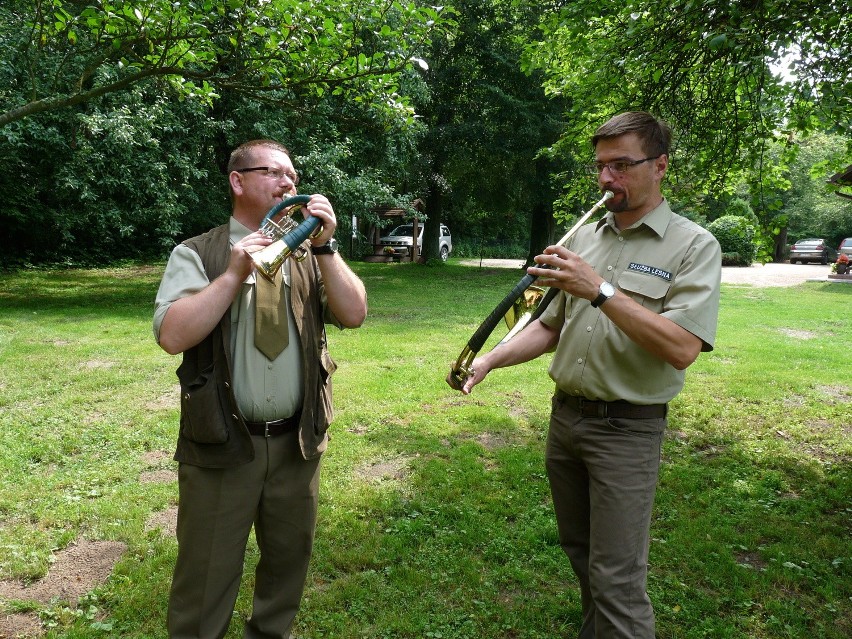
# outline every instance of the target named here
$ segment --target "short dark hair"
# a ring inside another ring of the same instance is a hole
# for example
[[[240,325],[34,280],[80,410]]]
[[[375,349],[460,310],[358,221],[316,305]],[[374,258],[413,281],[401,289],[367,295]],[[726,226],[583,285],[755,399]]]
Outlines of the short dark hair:
[[[594,149],[599,140],[616,138],[629,133],[636,133],[641,141],[643,149],[649,157],[653,157],[669,153],[672,135],[671,129],[667,123],[644,111],[619,113],[599,127],[595,132],[591,140]]]
[[[249,166],[252,162],[254,149],[258,147],[263,147],[282,152],[291,158],[289,150],[282,144],[274,140],[266,139],[250,140],[242,144],[232,151],[228,164],[228,174],[235,170]]]

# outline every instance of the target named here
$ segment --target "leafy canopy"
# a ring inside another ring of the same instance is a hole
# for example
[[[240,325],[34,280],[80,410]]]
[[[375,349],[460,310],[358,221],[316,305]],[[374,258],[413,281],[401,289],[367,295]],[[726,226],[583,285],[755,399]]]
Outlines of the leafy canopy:
[[[762,166],[766,143],[790,127],[803,132],[820,128],[848,134],[852,131],[852,72],[848,62],[852,56],[852,22],[846,1],[832,0],[816,4],[803,0],[753,0],[741,2],[712,0],[674,0],[664,3],[647,0],[626,0],[618,3],[572,2],[544,14],[541,25],[545,37],[527,47],[526,68],[542,68],[547,75],[547,91],[570,98],[569,129],[563,142],[572,152],[591,152],[582,146],[593,128],[620,110],[646,109],[666,118],[681,135],[676,142],[680,161],[672,166],[675,175],[687,176],[681,188],[695,188],[696,182],[715,187],[730,187],[738,169]]]
[[[318,96],[330,92],[393,110],[407,108],[406,100],[397,93],[397,77],[421,49],[430,31],[442,22],[440,10],[410,2],[391,0],[330,0],[320,3],[307,0],[100,0],[87,3],[70,0],[15,0],[0,9],[0,48],[4,62],[0,68],[0,97],[8,106],[0,115],[0,127],[30,115],[80,104],[106,94],[125,91],[130,86],[152,78],[166,78],[182,97],[211,101],[225,91],[284,106],[295,106],[302,95]]]

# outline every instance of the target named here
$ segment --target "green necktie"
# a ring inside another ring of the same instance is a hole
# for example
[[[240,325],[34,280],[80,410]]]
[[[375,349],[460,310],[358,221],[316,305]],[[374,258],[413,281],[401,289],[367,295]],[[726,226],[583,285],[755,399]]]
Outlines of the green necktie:
[[[288,344],[289,332],[285,293],[282,281],[282,268],[276,272],[273,283],[259,273],[255,273],[256,279],[255,293],[256,303],[255,345],[270,360],[274,360]]]

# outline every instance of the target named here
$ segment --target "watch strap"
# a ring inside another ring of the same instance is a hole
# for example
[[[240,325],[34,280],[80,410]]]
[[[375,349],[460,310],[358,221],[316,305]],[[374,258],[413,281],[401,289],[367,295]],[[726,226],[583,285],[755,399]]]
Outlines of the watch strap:
[[[338,252],[338,242],[332,237],[326,244],[318,246],[313,246],[311,250],[314,255],[328,255],[333,254]]]
[[[599,293],[599,294],[595,299],[591,301],[591,307],[598,308],[602,304],[610,298],[603,293]]]
[[[591,307],[597,308],[609,299],[615,295],[615,290],[609,282],[604,281],[600,286],[599,290],[599,294],[596,298],[591,301]],[[605,293],[604,290],[610,290],[609,294]]]

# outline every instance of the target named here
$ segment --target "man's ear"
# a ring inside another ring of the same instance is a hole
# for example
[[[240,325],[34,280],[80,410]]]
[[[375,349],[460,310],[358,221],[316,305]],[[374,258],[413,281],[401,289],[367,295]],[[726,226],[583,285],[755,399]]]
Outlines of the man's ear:
[[[668,155],[663,154],[654,161],[655,169],[659,175],[661,179],[665,176],[669,161],[668,159]]]
[[[231,189],[234,194],[242,194],[243,189],[242,184],[243,177],[242,174],[236,171],[232,171],[229,175],[229,181]]]

